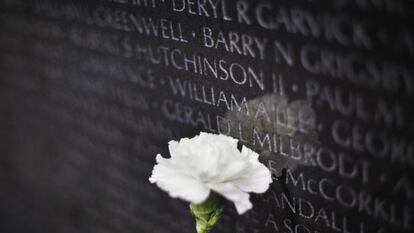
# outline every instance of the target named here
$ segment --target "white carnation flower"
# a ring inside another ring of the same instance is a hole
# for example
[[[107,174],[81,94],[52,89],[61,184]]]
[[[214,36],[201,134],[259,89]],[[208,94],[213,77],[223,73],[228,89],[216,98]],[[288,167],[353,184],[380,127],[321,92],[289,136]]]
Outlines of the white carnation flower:
[[[241,152],[237,148],[237,140],[228,136],[206,133],[203,133],[190,139],[184,138],[179,141],[169,141],[169,148],[171,158],[164,158],[158,154],[156,158],[157,164],[153,167],[152,175],[149,179],[151,183],[156,183],[158,187],[167,192],[172,197],[177,197],[195,204],[201,204],[209,197],[211,190],[234,203],[239,214],[242,214],[252,208],[252,204],[249,200],[249,196],[248,192],[261,193],[265,192],[272,181],[270,172],[267,167],[260,163],[258,160],[259,155],[247,147],[243,146]]]

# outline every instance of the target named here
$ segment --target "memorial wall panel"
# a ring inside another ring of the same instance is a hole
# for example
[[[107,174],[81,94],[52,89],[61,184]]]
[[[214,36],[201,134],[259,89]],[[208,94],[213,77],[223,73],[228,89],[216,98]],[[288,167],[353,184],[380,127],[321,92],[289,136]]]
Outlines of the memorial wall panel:
[[[157,153],[168,154],[167,141],[192,136],[202,131],[231,135],[261,154],[260,159],[271,170],[274,181],[269,191],[260,196],[252,195],[253,209],[240,217],[233,208],[227,208],[224,216],[214,232],[263,233],[389,233],[414,231],[414,77],[414,2],[399,0],[272,0],[108,0],[92,1],[70,0],[0,0],[0,232],[10,232],[189,233],[194,232],[194,221],[185,202],[171,198],[148,181]]]

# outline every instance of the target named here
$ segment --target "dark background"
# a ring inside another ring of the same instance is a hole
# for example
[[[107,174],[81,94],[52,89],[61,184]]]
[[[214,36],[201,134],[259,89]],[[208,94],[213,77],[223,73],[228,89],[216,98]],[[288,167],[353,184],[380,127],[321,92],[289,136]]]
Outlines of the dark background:
[[[243,1],[249,8],[250,25],[224,19],[220,11],[217,18],[174,11],[169,0],[157,1],[153,8],[150,1],[88,1],[24,1],[0,0],[0,232],[123,232],[195,232],[194,222],[185,202],[171,198],[148,181],[157,152],[168,156],[167,144],[169,140],[195,136],[199,131],[217,131],[216,115],[235,123],[229,135],[239,138],[237,122],[241,122],[245,133],[243,142],[262,154],[261,159],[274,172],[274,181],[269,191],[261,196],[252,195],[254,209],[239,217],[230,203],[222,220],[214,232],[313,232],[367,233],[412,232],[414,228],[414,187],[413,176],[414,158],[413,123],[414,63],[413,3],[409,1],[374,0],[334,1]],[[263,72],[264,89],[249,83],[242,84],[182,70],[147,60],[124,44],[178,49],[183,53],[236,63]],[[204,47],[202,35],[204,25],[215,31],[232,32],[268,39],[264,59],[227,51],[220,44],[218,48]],[[193,86],[215,88],[217,101],[222,90],[230,104],[231,95],[238,99],[246,98],[251,108],[251,115],[230,108],[223,102],[213,105],[174,92],[169,79],[191,82]],[[139,32],[131,26],[130,16],[170,20],[181,27],[189,42],[183,42]],[[302,119],[315,119],[309,131],[292,130],[276,125],[274,111],[270,122],[264,123],[260,101],[268,110],[277,105],[296,116],[302,114],[292,125],[298,126]],[[349,207],[325,198],[321,193],[312,194],[307,181],[301,186],[301,174],[312,186],[325,179],[330,179],[328,192],[352,202]],[[262,4],[272,8],[262,17],[275,18],[279,28],[272,29],[261,27],[254,15],[254,9]],[[305,158],[295,159],[297,145],[311,145],[322,154],[319,161],[310,161]],[[295,64],[288,64],[274,48],[275,40],[291,49]],[[308,47],[319,50],[304,59],[320,63],[317,71],[305,67],[302,55]],[[229,15],[236,16],[238,1],[218,1],[218,9],[223,9],[223,2]],[[351,137],[348,145],[341,144],[332,134],[335,124],[347,125],[339,131],[342,137]],[[330,35],[327,24],[341,20],[346,22],[335,27],[347,40]],[[287,154],[268,141],[260,142],[267,135],[277,138],[279,144],[290,148]],[[368,168],[351,177],[343,174],[355,168]],[[384,153],[367,149],[367,142],[373,138],[373,147],[384,149]],[[317,85],[321,88],[315,96],[309,95],[310,85]],[[360,116],[356,106],[362,102],[361,108],[368,116]],[[315,210],[312,217],[307,216],[310,206]],[[345,67],[351,56],[356,63]],[[341,158],[346,158],[342,168],[338,165]],[[190,108],[192,122],[186,118]],[[208,117],[213,122],[212,126],[206,123]],[[332,167],[322,167],[332,162]],[[340,106],[351,106],[348,110]]]

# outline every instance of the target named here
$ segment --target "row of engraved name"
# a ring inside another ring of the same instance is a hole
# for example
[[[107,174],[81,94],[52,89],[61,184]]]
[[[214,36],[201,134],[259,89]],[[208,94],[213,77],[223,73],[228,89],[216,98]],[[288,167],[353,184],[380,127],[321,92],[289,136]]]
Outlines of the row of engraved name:
[[[409,24],[402,20],[398,20],[399,30],[395,33],[391,33],[395,28],[388,28],[383,24],[377,24],[374,18],[372,21],[359,19],[343,14],[330,14],[311,11],[302,7],[282,5],[270,2],[264,2],[250,3],[246,1],[227,2],[226,0],[206,1],[180,0],[172,0],[168,1],[156,1],[162,5],[167,5],[170,10],[178,16],[184,13],[191,17],[193,15],[199,18],[219,18],[225,21],[233,21],[238,24],[259,27],[263,30],[278,31],[305,38],[322,39],[346,46],[367,49],[376,51],[380,48],[385,50],[390,48],[393,53],[413,55],[414,50],[412,46],[414,38]],[[125,31],[132,31],[146,34],[152,30],[161,37],[174,38],[173,34],[169,30],[173,30],[173,24],[176,24],[176,32],[182,31],[181,27],[178,22],[172,22],[168,19],[156,17],[145,17],[149,14],[158,15],[159,9],[149,10],[144,8],[141,15],[136,13],[137,8],[128,9],[123,7],[117,8],[113,6],[99,5],[91,6],[70,2],[57,4],[53,2],[43,1],[34,1],[29,9],[36,14],[59,19],[67,19],[103,27],[107,27]],[[20,4],[14,3],[10,6],[3,2],[5,8],[12,8]],[[185,42],[189,41],[177,35],[176,39]]]
[[[151,45],[138,41],[131,36],[127,36],[110,32],[103,32],[77,25],[73,25],[50,34],[45,34],[43,30],[34,34],[41,38],[65,41],[80,47],[99,51],[152,64],[160,65],[202,76],[228,81],[235,85],[239,85],[267,91],[263,81],[274,73],[280,73],[278,67],[274,70],[269,70],[249,61],[231,61],[209,56],[205,56],[200,53],[188,52],[181,48],[161,45]],[[402,96],[412,96],[414,89],[413,72],[409,67],[391,62],[382,61],[372,58],[362,57],[356,54],[349,53],[345,54],[311,44],[304,44],[295,53],[289,43],[274,41],[274,55],[279,58],[274,62],[282,62],[288,65],[300,75],[314,75],[344,82],[348,82],[355,85],[392,94],[398,93]],[[28,35],[26,31],[20,31],[27,26],[13,18],[4,22],[9,30]],[[13,37],[9,36],[9,42],[14,44]],[[300,65],[298,70],[295,66],[296,62]],[[50,35],[56,36],[51,38]],[[21,27],[14,26],[21,25]]]
[[[105,32],[74,24],[63,29],[57,25],[53,28],[58,30],[51,32],[46,29],[34,32],[36,36],[65,41],[81,47],[100,51],[128,58],[132,58],[152,64],[158,64],[178,70],[185,71],[203,76],[218,78],[222,80],[227,80],[236,85],[242,85],[266,91],[263,79],[279,70],[269,70],[249,61],[234,62],[214,57],[208,57],[195,52],[187,52],[183,48],[150,44],[143,42],[139,39],[132,36],[115,33],[109,31]],[[414,92],[414,85],[412,69],[404,65],[362,56],[360,54],[335,52],[330,49],[307,43],[295,48],[290,42],[281,42],[276,40],[272,43],[274,60],[267,61],[269,67],[274,62],[289,66],[301,75],[309,75],[309,74],[350,83],[354,85],[382,91],[389,93],[398,93],[402,96],[411,96]],[[27,35],[32,35],[30,30],[25,31],[31,24],[15,17],[4,21],[5,26],[10,30]],[[245,51],[254,51],[250,48]]]

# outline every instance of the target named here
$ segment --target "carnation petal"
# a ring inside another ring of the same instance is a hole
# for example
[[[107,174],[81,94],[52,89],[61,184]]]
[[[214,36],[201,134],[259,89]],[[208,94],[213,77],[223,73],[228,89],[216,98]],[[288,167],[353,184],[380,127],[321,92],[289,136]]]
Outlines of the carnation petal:
[[[248,210],[252,208],[252,204],[249,199],[249,194],[239,189],[238,187],[231,183],[209,183],[208,186],[214,191],[218,193],[235,204],[236,209],[239,215],[243,214],[244,213]]]
[[[249,148],[243,145],[241,152],[241,154],[248,157],[253,160],[258,160],[259,156],[260,155]]]
[[[170,196],[174,198],[178,197],[189,202],[198,204],[206,200],[210,192],[210,191],[205,185],[191,177],[181,174],[179,170],[170,163],[169,159],[162,158],[160,155],[157,155],[157,160],[158,164],[153,167],[152,175],[149,179],[151,183],[156,183],[159,188],[169,193]]]
[[[179,149],[179,143],[177,141],[173,140],[172,140],[168,142],[168,146],[171,157],[173,157],[175,155],[180,154]]]
[[[229,136],[228,136],[221,134],[217,135],[213,134],[209,134],[212,135],[214,136],[212,137],[216,137],[218,136],[219,140],[224,143],[224,142],[228,144],[230,146],[236,149],[237,149],[238,140]]]
[[[242,177],[238,179],[233,181],[233,182],[237,187],[246,192],[263,193],[268,189],[270,184],[272,181],[271,174],[267,167],[257,162],[257,165],[246,174],[242,176]]]
[[[192,154],[191,151],[192,146],[191,143],[190,139],[186,138],[183,138],[178,141],[172,140],[168,142],[169,151],[171,156],[171,158],[175,156],[188,156]]]

